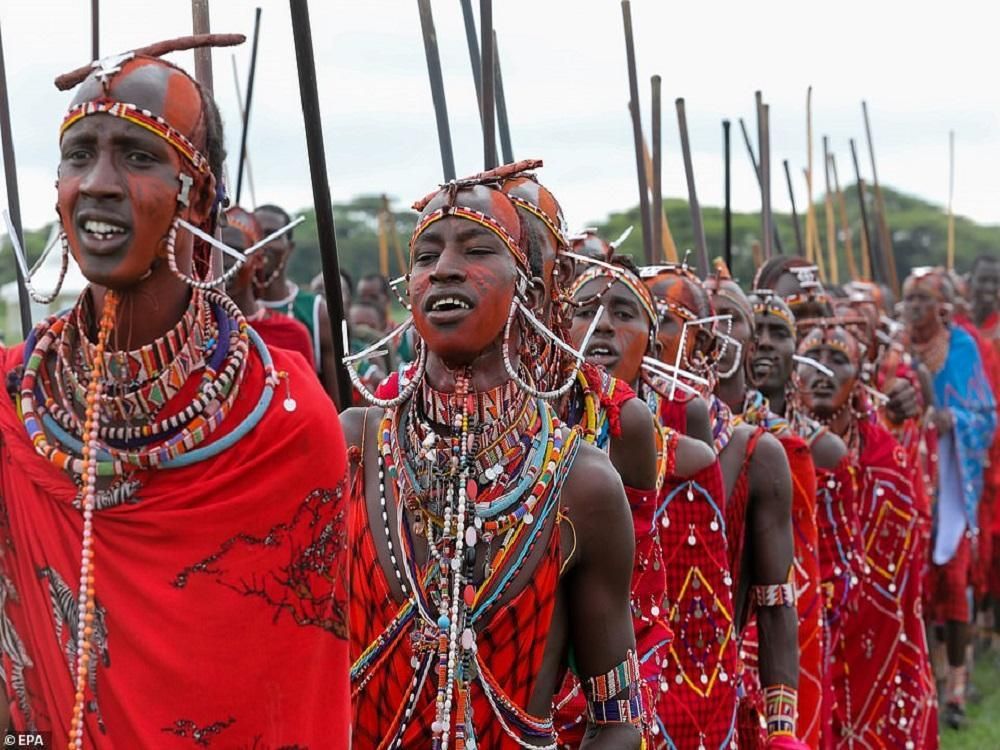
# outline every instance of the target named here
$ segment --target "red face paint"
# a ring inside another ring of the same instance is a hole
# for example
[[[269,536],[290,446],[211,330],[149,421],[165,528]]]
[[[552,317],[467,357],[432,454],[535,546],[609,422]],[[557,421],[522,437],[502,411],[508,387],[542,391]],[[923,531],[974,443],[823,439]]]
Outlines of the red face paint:
[[[632,291],[619,280],[608,286],[608,277],[598,277],[584,284],[574,295],[574,301],[578,303],[570,330],[570,339],[574,346],[580,347],[591,325],[599,307],[603,305],[605,309],[584,354],[588,361],[604,368],[615,377],[627,383],[635,383],[639,376],[643,358],[649,353],[650,339],[650,321]]]
[[[807,364],[799,364],[798,375],[802,385],[801,395],[806,408],[819,419],[826,419],[831,417],[847,404],[856,385],[860,366],[860,352],[857,341],[844,328],[816,328],[804,339],[799,349],[800,353],[815,360],[833,371],[832,377]]]

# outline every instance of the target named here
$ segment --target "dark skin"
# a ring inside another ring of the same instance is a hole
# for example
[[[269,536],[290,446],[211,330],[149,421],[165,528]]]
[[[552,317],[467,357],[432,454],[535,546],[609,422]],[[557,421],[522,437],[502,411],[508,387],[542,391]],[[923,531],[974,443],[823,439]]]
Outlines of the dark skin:
[[[912,342],[926,342],[938,334],[944,326],[941,315],[941,302],[933,292],[924,285],[909,278],[903,288],[903,318]],[[953,418],[949,410],[934,408],[929,417],[940,434],[946,434],[953,429]]]
[[[620,479],[605,454],[585,444],[580,450],[561,493],[561,506],[573,525],[551,523],[545,534],[558,533],[567,556],[556,594],[556,604],[543,663],[526,710],[542,717],[550,713],[552,698],[565,672],[568,649],[572,646],[581,675],[601,675],[622,661],[628,649],[635,649],[629,600],[634,540],[631,517]],[[429,350],[425,377],[432,387],[448,392],[454,388],[456,367],[469,370],[475,391],[496,387],[508,379],[502,361],[503,328],[516,277],[514,260],[497,236],[461,218],[449,217],[430,226],[415,243],[409,288],[417,327]],[[371,518],[379,518],[376,445],[370,431],[382,416],[379,409],[348,409],[341,417],[348,444],[361,446],[366,419],[370,432],[365,444],[365,479],[367,508]],[[639,748],[639,732],[629,725],[616,724],[589,728],[582,748]],[[387,556],[390,543],[401,555],[393,517],[398,504],[391,501],[389,525],[394,538],[387,540],[378,523],[371,526],[385,576],[397,600],[403,601]],[[524,588],[546,546],[539,543],[497,607],[505,605]],[[471,308],[460,311],[435,309],[435,302],[446,296],[460,296]],[[465,201],[482,210],[488,207],[478,193]],[[426,561],[427,550],[422,544],[415,550],[420,562]],[[479,556],[485,561],[487,551],[485,542],[480,542]],[[542,285],[532,286],[535,303]],[[482,566],[477,564],[477,583],[481,583]]]
[[[268,279],[274,271],[280,267],[280,273],[267,287],[260,291],[260,298],[269,301],[279,300],[287,298],[291,290],[286,276],[287,258],[294,249],[294,243],[287,233],[270,242],[259,251],[264,260],[258,276]],[[318,315],[318,334],[320,342],[320,379],[327,394],[336,403],[338,395],[338,389],[336,379],[336,359],[330,322],[325,299],[320,297]],[[254,214],[261,227],[262,235],[267,236],[279,229],[287,223],[285,217],[276,212],[268,210],[257,210]]]
[[[239,307],[243,314],[249,316],[257,312],[257,305],[252,284],[252,280],[259,263],[259,256],[255,254],[232,276],[226,288],[227,293]],[[235,250],[244,252],[248,246],[246,236],[240,231],[233,227],[223,227],[220,240]],[[236,260],[226,255],[223,260],[224,267],[227,271]]]
[[[570,339],[574,346],[580,346],[599,306],[603,305],[604,309],[587,350],[587,361],[605,368],[615,377],[627,383],[635,390],[639,385],[642,361],[650,349],[650,321],[632,292],[623,284],[617,281],[608,288],[606,279],[599,278],[585,284],[574,297],[577,304],[570,332]],[[622,407],[623,437],[611,440],[610,457],[626,486],[648,490],[656,487],[657,471],[653,416],[646,405],[638,399],[632,399]],[[715,458],[710,448],[698,440],[682,435],[676,449],[676,473],[682,477],[691,476],[709,466]],[[629,422],[631,440],[625,440],[625,422]],[[603,291],[599,300],[596,295]]]
[[[784,449],[779,440],[766,433],[759,440],[750,458],[749,476],[750,493],[741,580],[737,582],[735,604],[737,632],[742,631],[750,586],[785,582],[793,562],[794,544],[791,519],[792,501],[791,473]],[[767,607],[758,609],[757,618],[761,641],[760,656],[762,685],[783,684],[793,686],[798,685],[798,660],[797,611],[792,607]],[[755,431],[753,427],[740,424],[719,457],[728,498],[731,494],[745,461],[748,441]],[[717,315],[733,315],[733,325],[729,335],[740,343],[744,365],[752,346],[753,331],[745,310],[750,304],[738,305],[727,296],[716,294],[712,300]],[[730,379],[720,380],[716,393],[737,413],[742,409],[747,390],[745,366],[739,366]],[[731,364],[724,356],[722,370],[726,371]]]
[[[751,359],[751,371],[756,387],[768,398],[771,410],[778,414],[786,414],[785,389],[794,367],[795,338],[785,322],[776,316],[765,313],[755,315],[755,350]],[[846,446],[841,439],[828,430],[811,443],[811,456],[816,467],[829,470],[835,469],[847,452]]]
[[[979,261],[970,277],[969,284],[969,292],[973,318],[978,326],[982,326],[988,317],[995,312],[1000,304],[1000,259],[985,259]]]

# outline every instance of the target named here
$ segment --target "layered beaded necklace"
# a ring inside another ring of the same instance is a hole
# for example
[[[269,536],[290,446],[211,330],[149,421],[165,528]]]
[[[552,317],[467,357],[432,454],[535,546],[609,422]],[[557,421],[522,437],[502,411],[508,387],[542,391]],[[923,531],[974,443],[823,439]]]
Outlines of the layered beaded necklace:
[[[72,311],[46,320],[32,331],[25,345],[25,363],[18,396],[19,412],[30,440],[40,456],[71,475],[82,488],[74,504],[82,510],[83,525],[76,653],[75,698],[69,739],[71,748],[81,748],[88,679],[92,674],[95,597],[93,518],[98,506],[98,478],[131,476],[138,470],[187,466],[219,454],[255,428],[267,410],[281,375],[275,369],[266,347],[230,299],[216,291],[194,291],[188,309],[176,327],[152,344],[132,352],[108,352],[119,303],[117,293],[107,290],[95,344],[88,340],[83,298]],[[244,379],[251,342],[260,357],[265,371],[265,383],[255,409],[226,436],[202,447],[228,416]],[[174,411],[172,402],[186,381],[202,370],[197,392],[185,407]],[[169,417],[158,416],[168,406],[173,412]]]
[[[475,747],[470,689],[478,679],[502,729],[521,744],[521,737],[550,738],[552,721],[538,722],[493,691],[477,658],[476,625],[511,585],[527,560],[527,552],[558,508],[559,491],[575,455],[579,432],[565,431],[549,405],[519,390],[512,381],[486,392],[472,392],[469,371],[457,376],[454,393],[440,393],[424,385],[412,402],[387,411],[380,426],[378,452],[382,518],[388,527],[388,485],[396,487],[397,532],[402,548],[401,565],[393,551],[390,556],[397,582],[409,593],[418,615],[412,635],[415,674],[437,674],[432,748],[446,750],[453,735],[456,748]],[[477,574],[477,545],[485,545],[487,554],[481,576]],[[427,544],[426,561],[419,564],[415,542],[421,536]],[[377,647],[358,661],[355,672],[378,659]],[[408,714],[397,733],[397,742],[404,734]]]

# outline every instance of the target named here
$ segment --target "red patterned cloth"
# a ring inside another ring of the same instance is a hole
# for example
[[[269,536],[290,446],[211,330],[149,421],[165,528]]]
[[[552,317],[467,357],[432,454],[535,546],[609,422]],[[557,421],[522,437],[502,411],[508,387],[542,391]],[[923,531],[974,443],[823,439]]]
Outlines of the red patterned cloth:
[[[915,748],[933,750],[937,747],[935,690],[929,663],[922,613],[920,570],[928,550],[924,541],[931,516],[913,488],[913,468],[908,465],[906,452],[884,428],[868,422],[859,422],[859,454],[851,457],[860,470],[858,512],[864,555],[864,573],[858,587],[856,608],[847,613],[832,666],[832,680],[836,695],[833,726],[835,747],[847,750],[860,746],[878,748]]]
[[[84,748],[346,747],[348,742],[346,508],[342,498],[346,453],[336,413],[315,377],[301,359],[276,350],[274,366],[288,372],[297,410],[289,414],[276,396],[261,422],[237,443],[215,457],[189,467],[139,472],[100,499],[93,523],[96,602],[95,672],[87,693]],[[75,662],[82,515],[72,504],[78,492],[70,479],[36,454],[9,398],[0,397],[0,595],[2,599],[3,669],[15,728],[53,732],[54,742],[65,743],[74,704],[74,686],[68,665]],[[252,351],[239,398],[212,442],[233,430],[254,407],[265,380],[260,358]],[[167,406],[187,404],[202,373],[197,371]],[[4,353],[4,373],[21,362],[21,347]]]
[[[351,558],[350,644],[353,665],[373,644],[378,644],[379,656],[363,673],[352,676],[352,735],[354,747],[369,749],[392,747],[397,733],[403,734],[398,748],[429,748],[435,714],[436,677],[434,673],[421,683],[412,662],[417,657],[412,636],[418,636],[412,605],[396,601],[390,589],[372,537],[373,524],[382,529],[382,518],[369,518],[364,490],[363,463],[356,471],[350,494],[351,514],[350,532]],[[481,677],[472,686],[473,724],[478,748],[517,750],[521,746],[505,732],[482,689],[480,679],[488,682],[499,700],[514,704],[524,714],[540,671],[554,608],[561,564],[557,514],[538,540],[544,549],[522,589],[489,612],[485,622],[476,625],[477,662],[482,665]],[[365,439],[375,439],[370,430]],[[542,722],[546,717],[534,717],[535,721]],[[546,526],[541,518],[535,523]]]

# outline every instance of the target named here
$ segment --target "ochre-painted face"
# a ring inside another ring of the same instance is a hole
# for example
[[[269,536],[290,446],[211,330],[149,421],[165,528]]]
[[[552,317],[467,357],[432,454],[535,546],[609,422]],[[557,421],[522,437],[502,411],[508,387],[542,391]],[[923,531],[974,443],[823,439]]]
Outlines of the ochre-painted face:
[[[800,348],[801,353],[815,360],[833,371],[832,377],[807,364],[799,364],[797,371],[802,387],[801,393],[806,409],[822,420],[833,416],[847,403],[857,382],[860,360],[856,340],[843,328],[829,329],[816,329],[804,339]]]
[[[191,205],[180,214],[192,224],[201,225],[207,220],[214,195],[214,180],[209,173],[198,173],[166,140],[139,125],[107,114],[93,114],[77,120],[61,136],[57,209],[72,252],[87,279],[102,286],[124,290],[146,276],[157,260],[166,256],[166,238],[172,219],[177,213],[181,171],[195,176],[187,197]],[[162,117],[200,149],[204,150],[205,130],[200,93],[188,76],[160,61],[137,58],[122,64],[122,71],[113,78],[108,95],[93,77],[82,83],[73,104],[105,98],[128,102]],[[190,266],[190,237],[186,235],[177,242],[178,263],[184,271]]]
[[[729,336],[738,342],[740,349],[732,345],[726,346],[718,365],[719,372],[727,373],[733,370],[738,355],[741,359],[740,366],[750,358],[753,346],[753,335],[752,322],[747,318],[745,310],[728,296],[724,294],[714,294],[711,299],[716,315],[724,316],[729,315],[732,319],[732,327],[725,326]]]
[[[598,277],[580,287],[573,300],[579,304],[575,311],[570,330],[570,339],[575,347],[580,347],[599,307],[603,305],[604,309],[587,349],[583,352],[588,362],[601,366],[615,377],[627,383],[634,383],[639,377],[643,357],[649,353],[651,323],[633,292],[622,282],[616,281],[609,287],[607,277]]]
[[[258,272],[258,279],[262,281],[271,277],[276,269],[285,264],[294,247],[294,243],[287,232],[270,242],[258,251],[262,259]],[[274,211],[266,209],[259,209],[253,213],[261,229],[262,236],[267,236],[280,229],[288,223],[283,215]]]
[[[933,327],[940,320],[941,302],[938,296],[934,281],[929,278],[917,280],[912,277],[905,282],[903,290],[903,320],[911,330],[919,330]]]
[[[711,314],[711,309],[704,291],[696,288],[696,282],[681,276],[662,276],[650,280],[646,285],[656,301],[668,301],[688,311],[692,317],[702,318]],[[661,313],[658,332],[658,341],[660,345],[660,359],[669,364],[674,364],[684,327],[685,319],[674,310],[664,308]],[[712,336],[703,326],[689,326],[684,339],[684,352],[682,361],[691,362],[697,352],[706,356],[712,345]]]
[[[515,293],[518,267],[505,242],[494,232],[473,221],[455,216],[447,216],[427,226],[414,242],[411,251],[411,271],[408,285],[415,327],[431,351],[450,364],[466,364],[501,339]],[[493,193],[484,187],[462,192],[462,205],[491,215]],[[442,205],[444,199],[436,198],[423,210],[426,215]]]
[[[796,345],[794,333],[785,321],[776,315],[765,312],[755,314],[755,350],[751,359],[751,377],[756,387],[765,393],[776,393],[781,391],[791,376]]]

